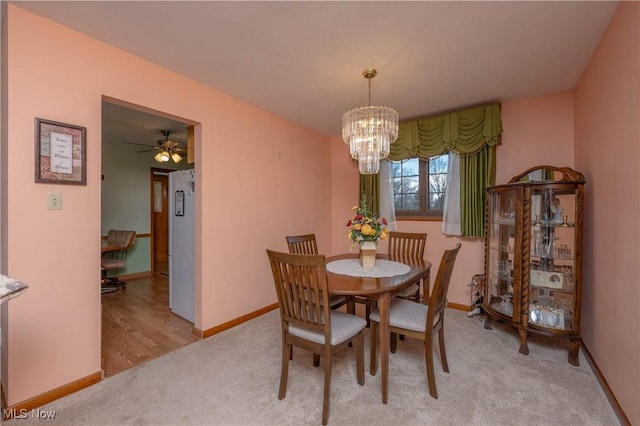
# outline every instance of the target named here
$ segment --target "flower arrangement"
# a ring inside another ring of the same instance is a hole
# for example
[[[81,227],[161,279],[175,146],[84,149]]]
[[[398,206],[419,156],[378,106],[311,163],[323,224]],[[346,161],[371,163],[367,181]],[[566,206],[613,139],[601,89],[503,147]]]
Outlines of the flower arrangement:
[[[377,244],[380,239],[386,239],[387,235],[387,222],[385,218],[381,218],[379,214],[374,214],[370,211],[366,201],[366,196],[363,194],[359,205],[354,206],[355,216],[353,219],[349,220],[346,226],[350,227],[349,236],[353,243],[358,243],[368,241],[373,242]]]

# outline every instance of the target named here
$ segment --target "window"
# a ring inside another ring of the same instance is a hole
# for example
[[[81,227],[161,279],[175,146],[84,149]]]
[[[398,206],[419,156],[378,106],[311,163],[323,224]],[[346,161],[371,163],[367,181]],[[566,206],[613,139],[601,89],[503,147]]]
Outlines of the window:
[[[448,159],[448,154],[438,155],[427,160],[422,160],[418,158],[413,158],[392,163],[393,175],[394,202],[397,218],[442,218],[447,179]]]

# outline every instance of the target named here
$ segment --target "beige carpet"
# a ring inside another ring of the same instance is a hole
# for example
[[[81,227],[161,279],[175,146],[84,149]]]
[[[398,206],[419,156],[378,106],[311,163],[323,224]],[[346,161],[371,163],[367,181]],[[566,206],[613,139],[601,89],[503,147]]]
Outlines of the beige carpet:
[[[512,328],[496,323],[493,330],[485,330],[479,317],[468,318],[464,312],[449,309],[446,313],[446,340],[450,374],[443,373],[438,355],[435,368],[439,399],[435,400],[428,395],[424,363],[423,346],[416,340],[399,341],[398,350],[390,359],[389,404],[381,404],[380,375],[369,376],[368,335],[367,329],[365,386],[356,385],[354,349],[344,349],[334,361],[329,425],[613,425],[620,424],[581,351],[579,368],[567,363],[566,342],[531,337],[529,356],[518,354],[519,340]],[[12,420],[7,424],[88,425],[288,425],[321,424],[323,368],[313,368],[310,353],[296,348],[290,367],[287,397],[280,402],[277,398],[280,369],[280,336],[278,311],[273,311],[249,322],[117,375],[91,387],[42,407],[56,412],[54,420]]]

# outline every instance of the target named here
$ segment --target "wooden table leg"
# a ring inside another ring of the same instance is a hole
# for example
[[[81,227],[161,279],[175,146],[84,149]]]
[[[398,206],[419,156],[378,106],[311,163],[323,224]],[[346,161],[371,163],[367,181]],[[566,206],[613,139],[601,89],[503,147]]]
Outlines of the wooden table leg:
[[[380,347],[381,367],[382,401],[386,405],[388,401],[388,382],[389,360],[390,341],[389,322],[389,315],[390,297],[389,293],[385,292],[379,294],[378,301],[378,306],[380,317]]]

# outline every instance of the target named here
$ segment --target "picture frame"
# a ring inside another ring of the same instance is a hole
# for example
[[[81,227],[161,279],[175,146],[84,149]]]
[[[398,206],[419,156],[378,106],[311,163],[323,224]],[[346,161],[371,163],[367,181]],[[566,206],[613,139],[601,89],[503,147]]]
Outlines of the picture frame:
[[[86,131],[85,127],[38,118],[35,118],[35,183],[49,183],[79,185],[86,185]]]
[[[179,190],[175,192],[175,216],[184,216],[184,208],[185,204],[184,195],[185,195],[184,191],[180,190]]]

